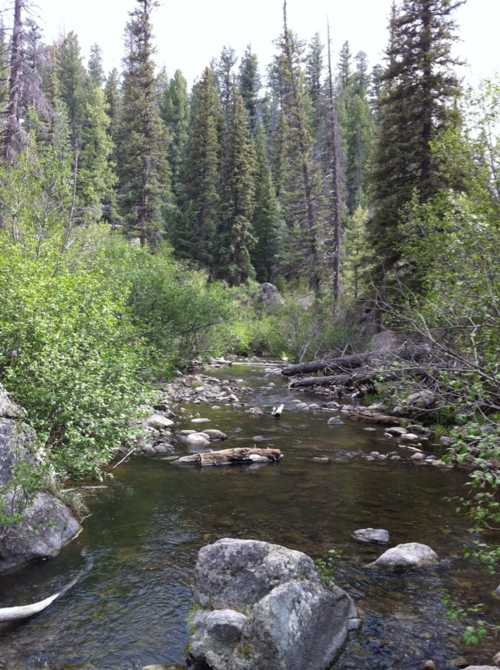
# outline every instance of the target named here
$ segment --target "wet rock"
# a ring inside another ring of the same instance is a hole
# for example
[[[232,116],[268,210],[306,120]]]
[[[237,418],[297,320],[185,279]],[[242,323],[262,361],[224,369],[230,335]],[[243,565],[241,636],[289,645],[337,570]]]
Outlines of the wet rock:
[[[261,407],[253,407],[248,410],[249,415],[250,414],[256,416],[261,416],[265,413],[264,412]]]
[[[494,594],[496,597],[500,598],[500,585],[495,589]]]
[[[460,656],[455,658],[450,661],[450,665],[453,667],[460,668],[464,668],[469,665],[467,661],[464,656]]]
[[[151,428],[156,430],[161,431],[169,429],[174,425],[174,421],[166,417],[161,414],[155,414],[146,419],[146,425]]]
[[[153,448],[155,454],[164,455],[173,454],[175,451],[175,446],[171,444],[166,442],[162,443],[155,444]]]
[[[411,459],[412,461],[416,461],[416,462],[425,460],[425,456],[424,454],[420,452],[415,452],[417,453],[412,454]]]
[[[312,411],[316,411],[321,409],[320,405],[316,403],[311,403],[310,405],[309,403],[308,409]]]
[[[193,418],[191,421],[191,423],[196,424],[201,424],[210,423],[210,419],[206,418]]]
[[[479,666],[473,665],[475,666],[468,666],[464,669],[467,670],[498,670],[500,669],[496,666],[492,666],[488,665],[488,666],[483,665]]]
[[[406,433],[399,436],[400,441],[405,442],[413,443],[417,443],[420,441],[421,437],[413,433]]]
[[[329,426],[336,425],[344,425],[344,423],[340,417],[335,416],[328,419],[327,425],[328,424]]]
[[[406,434],[407,432],[406,428],[405,428],[397,426],[395,427],[391,427],[386,429],[386,433],[391,436],[400,437]]]
[[[500,666],[500,652],[498,652],[493,658],[493,663],[498,666],[499,664]]]
[[[376,432],[377,429],[373,427],[365,427],[363,430],[367,432]]]
[[[434,662],[435,661],[429,660],[427,661],[426,661],[422,667],[422,670],[436,670],[436,666]]]
[[[312,458],[313,462],[327,464],[331,462],[330,458],[325,456],[320,456]]]
[[[225,433],[219,430],[215,429],[207,429],[203,431],[203,435],[207,435],[211,442],[212,441],[223,441],[227,439],[229,437]]]
[[[190,650],[194,661],[207,664],[213,670],[301,670],[326,670],[339,652],[350,630],[358,623],[355,607],[347,594],[336,586],[329,590],[322,585],[312,560],[306,554],[259,541],[223,539],[200,550],[196,567],[194,597],[196,603],[203,609],[196,612],[190,634]]]
[[[386,529],[379,529],[367,528],[365,529],[360,529],[353,532],[352,537],[356,540],[363,543],[368,543],[385,544],[389,543],[390,538],[389,533]]]
[[[438,561],[438,556],[429,546],[418,543],[405,543],[392,548],[383,553],[377,560],[370,564],[371,567],[377,567],[391,569],[418,568],[436,564]]]

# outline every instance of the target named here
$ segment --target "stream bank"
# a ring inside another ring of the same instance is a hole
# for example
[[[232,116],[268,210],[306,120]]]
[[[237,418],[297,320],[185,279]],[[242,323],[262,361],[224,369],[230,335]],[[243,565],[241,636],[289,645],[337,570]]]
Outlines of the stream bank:
[[[0,656],[7,668],[36,669],[138,670],[152,664],[183,665],[187,638],[186,619],[192,606],[191,585],[197,551],[201,546],[224,537],[261,539],[304,551],[313,557],[331,560],[335,582],[353,596],[364,620],[362,630],[352,638],[336,666],[341,670],[416,670],[431,658],[439,670],[457,668],[460,661],[490,663],[499,643],[491,636],[477,648],[465,648],[462,639],[463,625],[449,620],[444,600],[449,599],[464,609],[482,600],[486,609],[481,616],[491,623],[495,621],[494,579],[463,559],[463,549],[471,540],[466,521],[457,514],[452,498],[461,494],[465,478],[463,473],[430,466],[420,468],[409,457],[391,461],[389,453],[402,450],[384,436],[385,428],[353,422],[306,393],[290,392],[276,365],[252,363],[210,369],[211,383],[196,375],[179,379],[169,389],[163,412],[172,411],[175,431],[209,428],[221,430],[229,437],[222,447],[250,446],[256,442],[281,448],[286,456],[279,465],[223,468],[179,468],[168,460],[189,450],[169,437],[176,453],[134,458],[116,469],[114,482],[86,498],[92,513],[81,536],[55,560],[30,567],[21,574],[2,577],[0,584],[5,605],[30,602],[54,590],[81,564],[80,553],[83,548],[94,558],[94,571],[69,594],[39,618],[0,633]],[[409,574],[385,574],[365,569],[382,551],[374,545],[361,545],[351,537],[354,530],[369,527],[388,528],[392,544],[418,540],[431,546],[441,558],[439,566]],[[284,401],[286,408],[280,421],[270,416],[270,409]],[[372,452],[388,455],[384,460],[371,457]],[[194,425],[191,420],[206,418],[210,422]],[[340,416],[341,423],[328,424],[329,419]]]

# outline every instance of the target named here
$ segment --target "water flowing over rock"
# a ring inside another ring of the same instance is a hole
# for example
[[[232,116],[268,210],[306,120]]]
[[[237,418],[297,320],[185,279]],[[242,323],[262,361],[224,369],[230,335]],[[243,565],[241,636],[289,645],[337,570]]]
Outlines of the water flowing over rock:
[[[369,566],[393,569],[416,568],[432,565],[438,563],[438,556],[429,546],[418,543],[408,543],[398,545],[386,551]]]
[[[196,568],[194,598],[199,608],[190,621],[190,645],[191,661],[195,667],[207,666],[215,670],[326,670],[341,650],[348,633],[358,622],[355,607],[349,596],[338,587],[328,588],[322,585],[312,560],[303,553],[264,542],[249,540],[224,539],[200,549]]]
[[[0,529],[0,572],[18,567],[34,559],[56,556],[64,545],[72,539],[80,530],[79,524],[65,505],[54,496],[43,492],[36,493],[33,497],[27,499],[19,486],[14,484],[14,478],[18,467],[28,464],[36,468],[37,459],[34,453],[36,438],[35,431],[22,421],[26,413],[10,400],[4,389],[0,385],[0,508],[2,513],[14,519],[16,523],[4,525]]]

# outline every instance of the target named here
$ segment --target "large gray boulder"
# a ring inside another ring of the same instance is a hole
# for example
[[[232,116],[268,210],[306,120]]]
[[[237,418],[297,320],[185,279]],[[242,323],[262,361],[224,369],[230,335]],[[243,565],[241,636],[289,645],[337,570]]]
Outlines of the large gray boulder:
[[[35,454],[36,434],[23,420],[25,412],[10,400],[4,389],[0,385],[0,513],[9,521],[0,527],[0,573],[18,567],[34,559],[52,557],[58,554],[62,547],[80,531],[80,525],[66,506],[55,496],[42,492],[28,497],[16,480],[16,475],[22,467],[27,465],[36,469],[40,464],[40,458]]]
[[[260,301],[264,308],[271,311],[283,305],[284,304],[284,300],[276,286],[272,283],[266,282],[261,285]]]
[[[343,646],[348,633],[358,622],[355,607],[349,596],[338,587],[326,588],[321,582],[312,560],[303,553],[260,541],[224,539],[200,550],[196,567],[194,599],[198,607],[190,622],[190,654],[195,666],[205,664],[214,670],[279,670],[324,670],[329,667]]]

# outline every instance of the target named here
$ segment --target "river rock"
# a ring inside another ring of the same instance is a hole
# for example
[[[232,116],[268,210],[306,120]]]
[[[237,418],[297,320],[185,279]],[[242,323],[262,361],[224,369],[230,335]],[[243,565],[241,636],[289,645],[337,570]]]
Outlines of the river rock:
[[[424,567],[438,563],[438,556],[429,546],[418,543],[405,543],[392,548],[383,553],[377,560],[370,564],[370,566],[392,569],[415,568]]]
[[[155,414],[146,419],[146,425],[149,427],[159,431],[169,430],[174,425],[174,421],[166,417],[161,414]]]
[[[481,666],[468,666],[464,669],[467,670],[498,670],[500,669],[496,666],[492,666],[488,665],[488,666],[483,665]]]
[[[200,549],[196,566],[194,600],[200,608],[192,618],[190,634],[190,653],[195,663],[204,664],[215,670],[326,670],[337,656],[350,630],[358,623],[355,607],[349,596],[338,587],[328,588],[322,585],[312,560],[303,553],[264,542],[249,540],[224,539]]]
[[[229,437],[225,433],[219,430],[215,429],[207,429],[203,431],[203,434],[208,436],[211,442],[212,441],[223,441],[227,439]]]
[[[194,432],[187,435],[181,435],[180,438],[183,443],[190,447],[202,448],[210,446],[210,439],[206,434]]]
[[[210,419],[206,418],[193,418],[191,421],[191,423],[196,424],[202,424],[209,423],[210,421]]]
[[[416,408],[427,409],[431,408],[436,402],[436,394],[428,389],[423,390],[419,391],[412,394],[405,399],[405,405]]]
[[[41,457],[35,454],[36,435],[32,428],[22,421],[25,416],[25,411],[10,400],[4,389],[0,386],[0,467],[0,488],[3,492],[0,499],[3,514],[19,516],[19,520],[12,525],[3,526],[0,535],[0,572],[20,566],[34,559],[53,557],[80,531],[80,525],[68,508],[57,497],[41,491],[25,503],[23,494],[13,482],[17,466],[28,464],[35,469]]]
[[[336,416],[329,418],[327,424],[331,426],[332,425],[343,425],[344,423],[340,417]]]
[[[405,433],[401,435],[400,434],[399,438],[402,442],[406,442],[415,443],[419,442],[421,439],[421,437],[413,433]]]
[[[405,428],[397,426],[395,427],[390,427],[386,429],[386,433],[391,436],[401,437],[405,435],[407,432],[406,428]]]
[[[388,544],[390,539],[389,532],[385,529],[379,529],[368,528],[364,529],[360,529],[353,532],[352,537],[359,542],[367,543]]]

